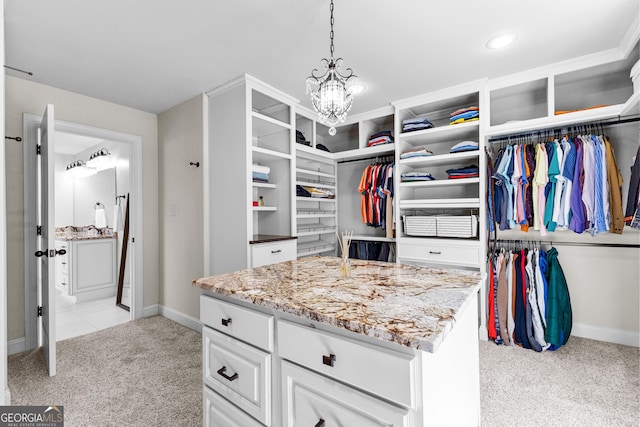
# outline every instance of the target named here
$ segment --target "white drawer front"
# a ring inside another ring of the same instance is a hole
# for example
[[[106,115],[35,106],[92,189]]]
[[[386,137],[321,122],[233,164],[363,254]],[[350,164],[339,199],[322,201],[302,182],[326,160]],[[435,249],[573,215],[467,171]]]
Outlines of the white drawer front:
[[[264,314],[206,296],[201,296],[200,301],[200,318],[204,324],[217,330],[268,351],[273,352],[273,316]]]
[[[205,427],[263,427],[263,425],[208,388],[204,386],[203,393],[203,408],[204,412],[203,417]]]
[[[271,355],[204,326],[203,331],[203,379],[205,384],[222,395],[248,413],[268,426],[271,422]]]
[[[408,410],[396,407],[373,397],[284,361],[282,365],[283,410],[284,426],[289,427],[310,427],[314,426],[333,427],[341,426],[366,427],[374,426],[397,427],[409,425],[409,419]]]
[[[429,241],[422,243],[404,243],[398,244],[398,251],[397,255],[399,259],[403,259],[436,263],[450,264],[479,267],[480,262],[480,250],[479,245],[472,246],[460,245],[444,245],[437,242]]]
[[[412,355],[398,353],[382,348],[377,348],[371,345],[284,321],[278,321],[278,350],[281,357],[385,398],[393,402],[409,407],[415,407],[415,388],[414,381],[415,359]]]
[[[296,259],[297,251],[297,245],[295,239],[281,241],[264,243],[251,244],[252,261],[251,266],[256,267],[292,260]]]

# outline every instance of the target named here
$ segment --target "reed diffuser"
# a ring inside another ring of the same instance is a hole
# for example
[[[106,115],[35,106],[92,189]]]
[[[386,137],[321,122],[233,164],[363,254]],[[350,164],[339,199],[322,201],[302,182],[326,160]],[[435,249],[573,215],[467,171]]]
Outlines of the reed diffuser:
[[[344,278],[350,277],[351,270],[349,258],[349,250],[353,234],[353,231],[342,232],[340,236],[336,230],[336,232],[337,238],[340,246],[342,258],[340,269],[341,276]]]

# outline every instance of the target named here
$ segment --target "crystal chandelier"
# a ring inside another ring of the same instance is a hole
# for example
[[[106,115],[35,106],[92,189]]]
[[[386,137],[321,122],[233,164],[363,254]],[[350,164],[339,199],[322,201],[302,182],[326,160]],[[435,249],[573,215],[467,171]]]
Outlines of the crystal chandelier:
[[[342,71],[342,58],[334,59],[334,32],[333,28],[334,22],[333,12],[334,8],[333,0],[330,2],[330,23],[331,27],[330,34],[330,59],[323,58],[321,70],[313,69],[310,76],[306,80],[307,93],[310,93],[313,107],[318,114],[319,121],[324,124],[330,126],[329,134],[334,136],[336,132],[335,125],[344,122],[353,102],[353,92],[352,88],[357,79],[350,67]]]

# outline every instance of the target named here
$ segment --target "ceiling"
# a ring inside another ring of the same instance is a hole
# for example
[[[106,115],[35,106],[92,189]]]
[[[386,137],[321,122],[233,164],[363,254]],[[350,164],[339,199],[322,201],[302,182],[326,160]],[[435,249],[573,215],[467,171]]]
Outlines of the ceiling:
[[[304,106],[311,107],[304,84],[312,69],[320,66],[320,59],[329,55],[329,0],[255,0],[233,1],[195,0],[55,0],[5,0],[5,42],[6,65],[30,71],[33,76],[6,70],[8,74],[153,113],[159,113],[239,76],[247,73],[299,99]],[[335,0],[335,51],[369,88],[355,99],[351,113],[363,112],[388,105],[392,101],[484,77],[491,78],[616,47],[640,10],[640,0],[539,0],[532,2],[459,0],[454,2],[441,0]],[[516,44],[499,51],[488,50],[485,45],[490,36],[510,30],[518,31]]]

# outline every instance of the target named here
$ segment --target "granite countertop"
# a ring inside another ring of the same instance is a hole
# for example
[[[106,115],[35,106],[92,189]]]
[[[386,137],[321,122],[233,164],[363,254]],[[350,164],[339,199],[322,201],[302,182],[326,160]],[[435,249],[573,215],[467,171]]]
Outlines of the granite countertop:
[[[477,302],[475,296],[481,284],[481,275],[475,272],[418,267],[392,263],[351,259],[351,277],[342,279],[339,270],[341,257],[309,257],[301,259],[193,280],[193,286],[201,289],[282,312],[325,323],[330,325],[420,350],[435,352],[451,330],[456,320],[468,304]]]
[[[116,237],[117,233],[110,228],[97,228],[94,226],[67,226],[56,228],[56,240],[72,241],[85,240],[112,239]]]

